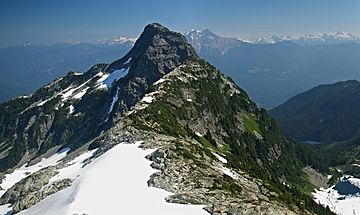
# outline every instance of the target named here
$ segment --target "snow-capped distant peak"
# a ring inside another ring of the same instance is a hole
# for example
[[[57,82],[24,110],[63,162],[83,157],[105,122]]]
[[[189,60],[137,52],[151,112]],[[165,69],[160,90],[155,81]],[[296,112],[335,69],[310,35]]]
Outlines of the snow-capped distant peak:
[[[18,46],[23,47],[29,47],[34,45],[35,44],[31,41],[25,41],[27,42],[23,42],[19,44],[18,45]]]
[[[266,44],[272,44],[285,41],[293,41],[291,40],[295,39],[289,36],[282,35],[278,36],[276,35],[272,35],[274,36],[263,37],[265,38],[260,38],[255,41],[255,43]]]
[[[191,29],[191,30],[185,33],[185,35],[198,34],[199,34],[203,31],[196,29]]]
[[[201,31],[197,29],[193,29],[185,33],[185,35],[187,39],[195,49],[199,51],[202,49],[214,50],[218,50],[221,54],[225,54],[231,48],[245,43],[249,43],[249,41],[236,38],[232,38],[222,37],[217,35],[210,30],[209,29],[205,29]]]
[[[119,36],[114,38],[108,39],[99,40],[99,43],[105,45],[114,45],[125,44],[127,43],[133,45],[136,41],[139,38],[133,37],[129,37]]]
[[[255,43],[266,44],[272,44],[280,42],[290,41],[300,45],[304,45],[325,44],[333,44],[347,42],[360,42],[360,38],[349,33],[342,31],[337,31],[339,32],[327,33],[311,34],[307,35],[294,37],[290,36],[285,36],[283,35],[279,36],[275,35],[262,38],[255,40]]]

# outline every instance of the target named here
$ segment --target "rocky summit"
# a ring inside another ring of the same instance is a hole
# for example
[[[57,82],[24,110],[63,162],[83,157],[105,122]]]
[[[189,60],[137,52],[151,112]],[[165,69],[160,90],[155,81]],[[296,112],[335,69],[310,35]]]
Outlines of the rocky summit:
[[[309,166],[318,171],[327,172],[314,154],[306,147],[283,137],[274,120],[262,109],[258,108],[242,89],[213,66],[198,57],[192,47],[181,34],[172,31],[157,23],[147,25],[132,49],[122,58],[110,64],[97,64],[84,73],[73,71],[41,88],[31,95],[14,99],[0,105],[0,155],[1,187],[0,210],[9,213],[36,214],[39,210],[43,214],[102,214],[103,210],[115,214],[124,210],[121,205],[109,203],[123,196],[134,197],[128,193],[118,192],[119,180],[129,177],[135,172],[141,173],[145,170],[135,168],[134,156],[126,158],[126,154],[120,154],[121,150],[129,150],[129,155],[134,152],[124,146],[139,145],[141,153],[146,152],[146,160],[153,171],[144,183],[145,190],[151,186],[166,191],[166,205],[193,207],[197,205],[203,209],[197,213],[222,214],[333,214],[330,210],[318,205],[304,189],[311,185],[302,169]],[[94,198],[85,198],[90,192],[97,201],[108,203],[102,211],[91,210]],[[137,213],[136,204],[146,206],[148,200],[136,202],[127,214]],[[130,168],[134,166],[129,173],[122,169],[124,162]],[[135,177],[124,183],[132,184],[140,177]],[[107,198],[99,197],[105,191]],[[142,199],[139,194],[135,199]]]

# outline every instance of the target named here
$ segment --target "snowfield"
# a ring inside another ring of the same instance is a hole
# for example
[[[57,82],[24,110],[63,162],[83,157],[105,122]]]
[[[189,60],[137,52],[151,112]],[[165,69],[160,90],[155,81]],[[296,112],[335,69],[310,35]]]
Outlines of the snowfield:
[[[21,167],[17,169],[13,172],[9,174],[5,175],[5,177],[0,185],[0,187],[4,190],[0,190],[0,196],[4,194],[5,193],[7,189],[11,188],[11,187],[22,179],[27,177],[28,174],[36,172],[46,167],[56,165],[58,161],[65,157],[67,153],[70,149],[65,149],[60,152],[55,154],[48,158],[44,158],[39,162],[31,166],[25,166],[28,164],[25,164]]]
[[[74,160],[72,165],[60,170],[58,175],[50,180],[53,181],[64,178],[75,178],[73,184],[69,187],[46,198],[36,205],[31,208],[21,212],[19,214],[24,215],[28,215],[49,214],[47,215],[82,214],[94,215],[101,214],[125,214],[140,215],[145,214],[170,215],[194,215],[209,214],[199,205],[189,205],[173,204],[165,202],[165,197],[172,194],[168,192],[160,189],[147,186],[147,182],[155,170],[150,167],[151,162],[144,157],[155,150],[143,150],[139,148],[140,142],[135,144],[121,144],[117,145],[84,167],[82,167],[82,161],[90,157],[93,152],[89,152],[82,155]]]
[[[335,189],[335,185],[327,189],[321,188],[313,193],[316,202],[325,206],[329,206],[330,209],[337,214],[342,215],[360,215],[360,194],[354,195],[342,195]],[[351,177],[347,179],[346,179],[349,183],[355,186],[360,187],[360,179],[352,177]],[[343,177],[342,180],[344,179]]]
[[[124,69],[123,67],[123,69],[115,70],[105,78],[102,82],[104,84],[109,88],[112,86],[112,83],[124,77],[128,74],[129,70],[129,68]]]

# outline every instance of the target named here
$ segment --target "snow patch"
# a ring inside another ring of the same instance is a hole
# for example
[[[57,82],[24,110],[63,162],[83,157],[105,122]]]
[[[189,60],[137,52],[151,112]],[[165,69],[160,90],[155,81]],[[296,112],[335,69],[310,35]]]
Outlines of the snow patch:
[[[166,79],[160,78],[159,80],[154,83],[154,85],[157,85],[166,81]]]
[[[223,173],[227,175],[236,180],[240,178],[239,177],[237,173],[226,167],[223,166],[219,167],[215,167]]]
[[[324,206],[329,206],[330,209],[335,213],[340,215],[355,214],[359,215],[360,213],[360,196],[359,194],[355,195],[341,195],[335,188],[335,184],[331,187],[326,189],[322,188],[319,189],[314,191],[313,195],[316,202]],[[357,187],[360,187],[360,179],[358,178],[351,177],[346,179],[345,180],[347,180],[353,185]],[[344,179],[344,176],[343,178],[340,180],[344,180]]]
[[[81,99],[86,93],[89,88],[90,87],[85,87],[87,88],[82,89],[80,92],[73,96],[74,99]]]
[[[0,214],[5,215],[12,214],[11,211],[12,213],[12,209],[11,204],[4,204],[6,205],[1,205],[0,208]]]
[[[153,97],[149,96],[144,96],[141,101],[147,103],[153,103],[151,102],[155,99]]]
[[[194,215],[207,214],[202,205],[187,205],[167,203],[165,199],[170,193],[160,189],[146,186],[149,178],[156,171],[150,167],[151,162],[144,157],[154,150],[143,150],[139,148],[139,143],[135,144],[118,144],[108,151],[81,169],[79,175],[71,186],[46,198],[31,208],[19,213],[22,215],[33,215],[41,214],[45,215],[82,214],[89,214],[93,215],[102,214],[151,214],[166,215],[170,214],[175,215]]]
[[[212,153],[217,159],[223,163],[227,164],[225,163],[227,163],[227,160],[223,157],[219,155],[216,153],[212,152]]]
[[[67,100],[71,95],[72,97],[72,94],[78,89],[76,88],[72,88],[70,87],[66,89],[63,91],[62,97],[62,101],[63,101]]]
[[[129,68],[121,68],[123,69],[115,70],[105,78],[102,82],[104,84],[109,88],[111,87],[113,82],[118,80],[124,77],[128,74],[129,70]]]
[[[117,102],[119,97],[118,92],[119,94],[119,89],[118,87],[115,95],[113,98],[108,111],[108,113],[109,115],[112,111],[116,102]],[[108,116],[105,121],[106,123],[109,119],[109,116]]]
[[[69,178],[70,179],[74,179],[79,175],[82,168],[84,164],[84,161],[92,157],[97,150],[98,149],[95,149],[84,153],[77,157],[73,160],[67,163],[69,165],[61,169],[58,169],[58,174],[53,177],[49,180],[49,185],[56,181],[65,179]]]
[[[202,137],[203,135],[201,133],[197,132],[194,133],[199,137]]]
[[[48,158],[44,158],[39,162],[38,163],[31,166],[26,166],[26,164],[19,168],[14,170],[14,172],[5,175],[5,177],[0,185],[0,187],[5,190],[0,190],[0,196],[4,194],[6,190],[10,188],[18,182],[24,178],[26,178],[28,175],[38,171],[46,167],[56,165],[58,161],[65,157],[67,153],[70,149],[68,148],[66,149],[65,149],[60,152],[53,155]]]
[[[42,101],[35,106],[39,106],[38,107],[42,106],[53,98],[52,96],[51,98],[47,99],[43,101]]]
[[[131,57],[124,63],[127,64],[133,59]]]
[[[75,109],[73,105],[71,105],[67,108],[69,109],[69,114],[70,114],[74,113]]]

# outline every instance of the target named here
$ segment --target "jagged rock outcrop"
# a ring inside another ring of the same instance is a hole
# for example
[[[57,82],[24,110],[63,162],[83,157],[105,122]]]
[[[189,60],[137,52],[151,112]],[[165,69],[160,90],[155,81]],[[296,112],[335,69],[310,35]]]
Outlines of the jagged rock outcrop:
[[[16,213],[31,207],[39,202],[43,199],[50,195],[55,193],[71,185],[72,181],[71,179],[65,179],[53,182],[54,183],[49,184],[50,179],[57,174],[56,167],[48,167],[30,175],[14,185],[0,198],[0,205],[7,204],[13,204],[13,213]]]

